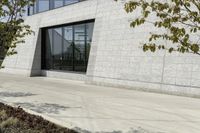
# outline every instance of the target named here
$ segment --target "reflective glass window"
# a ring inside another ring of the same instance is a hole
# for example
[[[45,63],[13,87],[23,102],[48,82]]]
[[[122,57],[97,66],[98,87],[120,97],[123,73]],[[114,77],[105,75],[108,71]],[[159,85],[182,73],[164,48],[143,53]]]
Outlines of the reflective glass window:
[[[38,0],[38,5],[35,6],[38,6],[38,12],[41,12],[49,10],[49,4],[50,6],[49,0]]]
[[[43,52],[42,62],[43,66],[42,67],[43,69],[52,70],[73,71],[82,72],[86,72],[90,49],[90,47],[92,40],[92,36],[94,24],[92,21],[92,23],[88,23],[78,24],[66,26],[61,26],[56,28],[52,28],[44,29],[45,37],[45,41],[41,41],[44,42],[44,43],[42,47],[42,51],[46,53],[44,54]]]
[[[67,70],[72,71],[73,69],[73,50],[74,46],[73,41],[73,26],[68,26],[63,28],[64,30],[63,50],[63,59],[62,70]]]
[[[28,11],[29,14],[27,15],[33,15],[34,13],[34,6],[30,6],[29,9],[29,13]]]
[[[86,25],[86,60],[87,58],[86,63],[88,63],[89,54],[91,46],[93,33],[94,23],[89,23],[87,24]]]
[[[64,4],[67,5],[74,3],[79,2],[79,0],[64,0]]]
[[[63,6],[63,0],[54,0],[54,8],[57,8]]]
[[[41,12],[54,9],[60,7],[67,5],[68,5],[79,2],[83,1],[85,0],[36,0],[36,1],[33,7],[29,6],[31,7],[27,7],[29,11],[27,12],[29,16],[30,15],[31,15]]]
[[[85,66],[86,62],[85,49],[85,41],[86,35],[85,28],[85,24],[80,24],[82,25],[78,25],[74,26],[74,41],[75,45],[74,52],[75,56],[74,58],[75,66],[75,70],[78,71],[86,71],[86,67]]]
[[[61,68],[62,54],[62,36],[63,38],[62,32],[62,28],[57,28],[53,29],[53,54],[52,52],[53,56],[53,69],[58,70],[62,69]]]
[[[51,69],[53,66],[53,30],[52,29],[48,29],[45,34],[47,34],[45,36],[46,40],[45,43],[46,41],[45,51],[44,49],[45,53],[45,60],[44,58],[45,62],[45,65],[47,69]]]

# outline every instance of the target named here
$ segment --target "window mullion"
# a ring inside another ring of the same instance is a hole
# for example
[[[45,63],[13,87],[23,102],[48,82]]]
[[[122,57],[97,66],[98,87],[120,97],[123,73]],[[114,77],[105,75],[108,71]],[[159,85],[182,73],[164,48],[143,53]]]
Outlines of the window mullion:
[[[85,33],[85,51],[84,49],[85,53],[85,61],[84,61],[86,68],[87,66],[87,25],[86,23],[84,27],[86,28],[84,29],[85,31],[84,35]]]
[[[49,10],[52,10],[54,7],[54,0],[49,0]]]
[[[75,33],[74,24],[72,27],[73,38],[72,41],[72,46],[73,60],[73,71],[75,71]]]

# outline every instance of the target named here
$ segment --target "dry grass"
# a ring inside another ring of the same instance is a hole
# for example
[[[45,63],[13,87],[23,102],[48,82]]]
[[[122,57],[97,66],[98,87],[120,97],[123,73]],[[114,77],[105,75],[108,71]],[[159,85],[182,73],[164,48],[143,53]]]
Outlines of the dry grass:
[[[9,117],[7,115],[5,110],[1,110],[3,111],[0,111],[0,128],[7,128],[7,127],[15,125],[19,122],[17,118]]]
[[[20,107],[16,108],[0,103],[0,133],[77,133],[76,131],[72,130],[62,127],[59,126],[46,120],[39,116],[33,115],[26,112],[21,108]]]
[[[0,120],[4,120],[8,117],[5,110],[3,110],[1,111],[0,109]]]
[[[9,118],[4,121],[0,123],[0,128],[7,128],[11,126],[13,126],[17,124],[18,124],[19,120],[16,118],[11,117]]]

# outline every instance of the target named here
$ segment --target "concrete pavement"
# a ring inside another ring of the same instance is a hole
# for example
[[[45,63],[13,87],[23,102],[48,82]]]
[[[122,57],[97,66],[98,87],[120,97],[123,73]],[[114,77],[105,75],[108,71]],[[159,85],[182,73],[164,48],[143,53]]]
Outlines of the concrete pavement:
[[[157,133],[200,133],[200,99],[198,99],[183,97],[143,92],[117,88],[95,86],[91,85],[87,85],[82,82],[59,79],[54,79],[43,77],[33,77],[35,78],[22,77],[15,75],[9,75],[0,73],[0,101],[22,107],[42,115],[48,119],[67,127],[74,128],[82,132],[93,133],[97,132],[102,133],[106,132],[113,133]]]

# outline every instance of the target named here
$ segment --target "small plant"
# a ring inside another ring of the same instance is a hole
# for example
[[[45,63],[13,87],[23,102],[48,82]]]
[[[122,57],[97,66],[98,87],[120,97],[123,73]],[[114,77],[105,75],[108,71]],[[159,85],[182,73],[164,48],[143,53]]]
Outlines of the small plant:
[[[2,129],[3,128],[7,128],[11,126],[14,126],[20,121],[16,118],[11,117],[1,123],[0,124],[0,128]]]
[[[40,133],[77,133],[76,131],[72,130],[59,126],[44,119],[42,117],[26,113],[23,109],[19,107],[17,108],[5,105],[2,103],[0,103],[0,133]]]
[[[8,116],[7,115],[5,110],[1,110],[3,111],[0,111],[0,122],[6,119],[7,119]]]
[[[192,53],[200,56],[200,1],[198,0],[142,0],[128,0],[125,4],[124,8],[126,12],[130,14],[130,13],[137,14],[138,17],[134,17],[130,25],[133,28],[142,25],[146,23],[152,24],[153,28],[159,29],[163,33],[155,32],[151,32],[149,39],[146,43],[143,43],[143,51],[149,51],[154,52],[157,50],[161,50],[163,49],[168,50],[169,53],[176,51],[182,53]],[[119,1],[121,0],[114,0]]]
[[[34,2],[36,0],[0,0],[0,65],[2,64],[2,60],[4,59],[6,55],[12,55],[17,53],[17,51],[15,49],[17,45],[25,42],[24,37],[33,33],[33,31],[31,30],[29,25],[24,24],[24,19],[23,17],[26,11],[27,6],[31,6]]]

